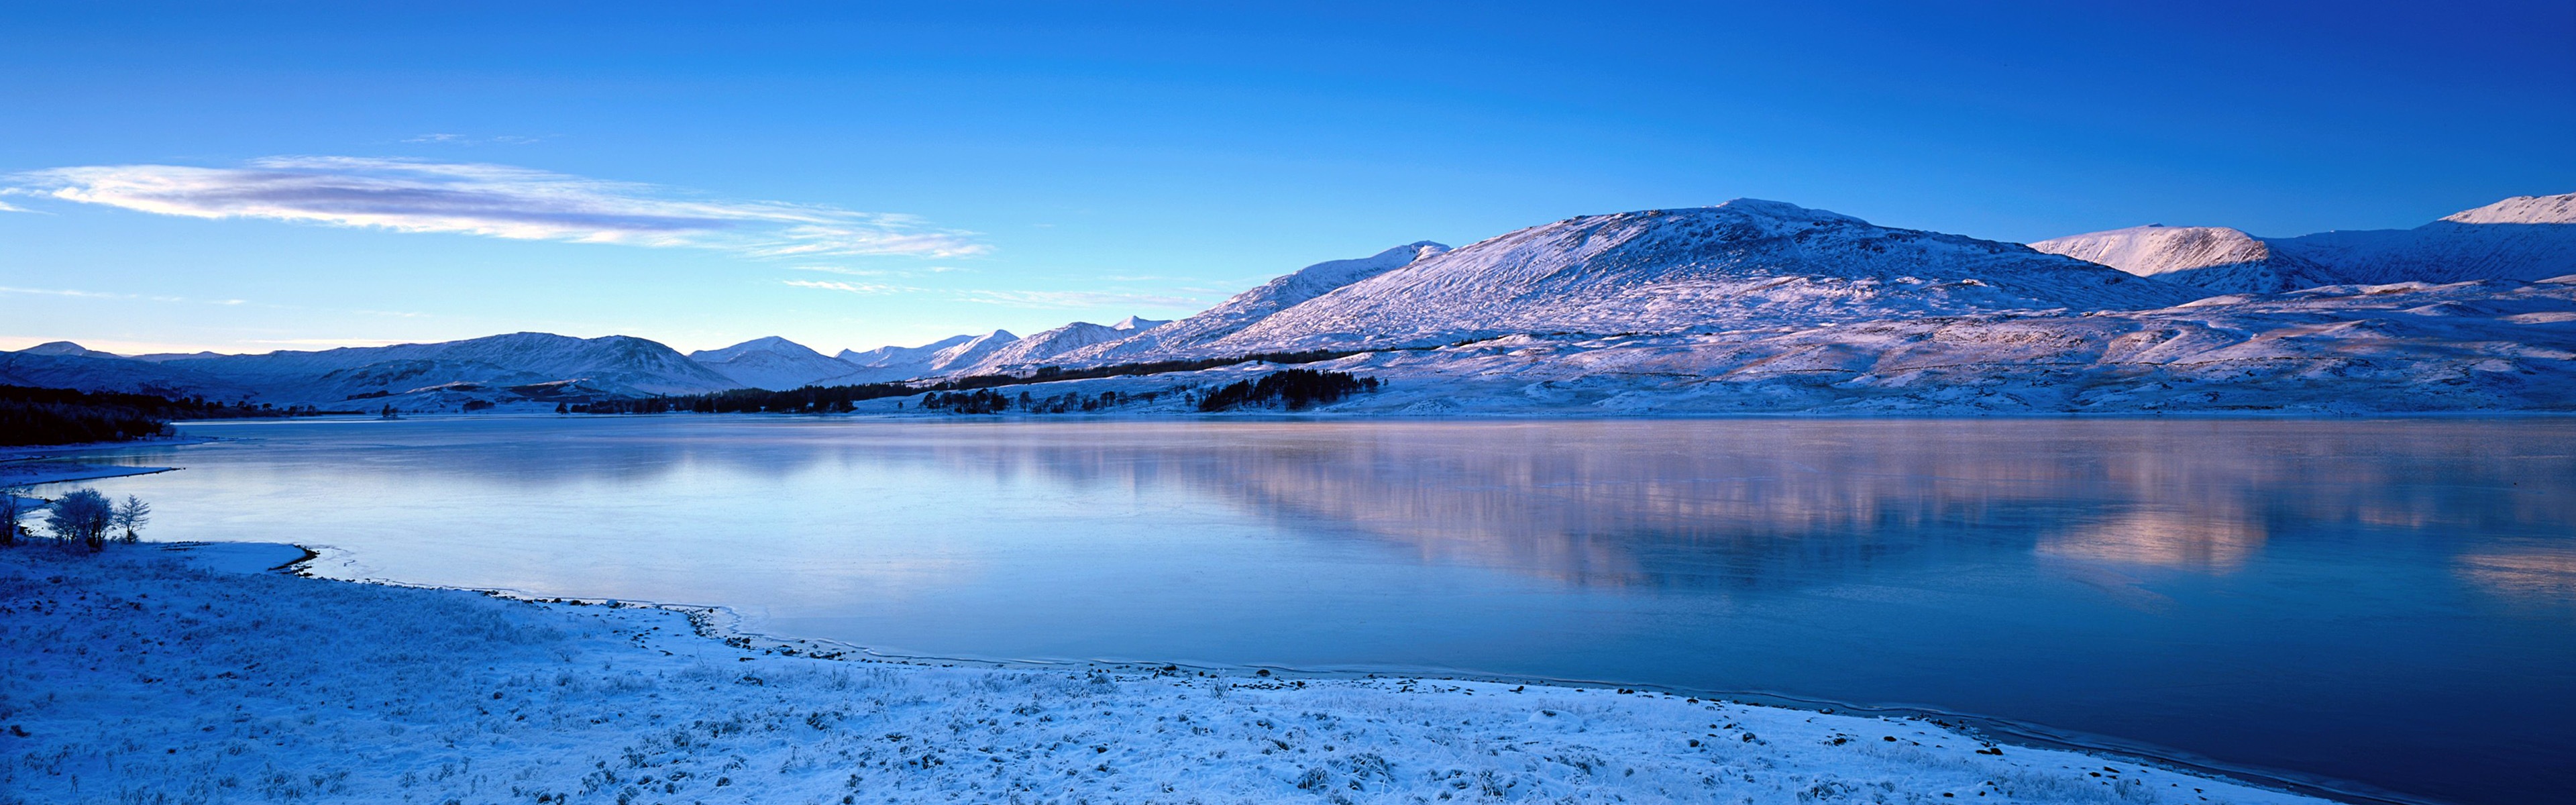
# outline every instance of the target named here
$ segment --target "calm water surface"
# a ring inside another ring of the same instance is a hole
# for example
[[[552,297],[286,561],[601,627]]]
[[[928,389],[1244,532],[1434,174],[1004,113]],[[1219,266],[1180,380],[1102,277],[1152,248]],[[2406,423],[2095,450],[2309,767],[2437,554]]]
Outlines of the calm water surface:
[[[1526,676],[1940,709],[2163,747],[2241,767],[2285,770],[2457,802],[2538,802],[2576,787],[2576,421],[2546,419],[2373,421],[1752,420],[1527,422],[1192,422],[948,423],[677,417],[210,423],[185,428],[236,442],[126,451],[119,460],[187,466],[186,471],[95,483],[155,503],[154,539],[294,541],[351,551],[346,575],[561,595],[729,605],[757,632],[843,640],[885,653],[999,659],[1098,659]]]

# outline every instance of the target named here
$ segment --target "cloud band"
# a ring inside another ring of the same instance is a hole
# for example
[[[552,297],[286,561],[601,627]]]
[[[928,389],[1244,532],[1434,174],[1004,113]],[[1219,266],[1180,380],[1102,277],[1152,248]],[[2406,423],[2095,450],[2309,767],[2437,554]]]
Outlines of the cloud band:
[[[0,193],[110,206],[158,214],[203,218],[256,218],[413,232],[456,233],[515,239],[723,249],[756,256],[886,255],[954,257],[989,251],[968,233],[929,227],[911,216],[781,202],[690,200],[644,184],[609,181],[502,165],[346,157],[272,157],[237,168],[143,165],[66,167],[15,174]]]

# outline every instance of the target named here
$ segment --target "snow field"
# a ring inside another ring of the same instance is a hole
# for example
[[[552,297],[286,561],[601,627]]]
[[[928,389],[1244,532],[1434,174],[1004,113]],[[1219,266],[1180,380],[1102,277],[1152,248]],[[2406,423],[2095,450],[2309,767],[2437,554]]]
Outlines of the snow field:
[[[2084,754],[1988,744],[1927,722],[1827,714],[1618,691],[1420,679],[1282,679],[1165,669],[947,667],[817,658],[812,647],[698,636],[687,613],[652,607],[514,601],[472,592],[341,583],[246,570],[269,562],[234,549],[179,553],[147,543],[93,556],[40,547],[0,551],[0,803],[416,802],[420,803],[1297,802],[1822,802],[2271,803],[2315,800]]]

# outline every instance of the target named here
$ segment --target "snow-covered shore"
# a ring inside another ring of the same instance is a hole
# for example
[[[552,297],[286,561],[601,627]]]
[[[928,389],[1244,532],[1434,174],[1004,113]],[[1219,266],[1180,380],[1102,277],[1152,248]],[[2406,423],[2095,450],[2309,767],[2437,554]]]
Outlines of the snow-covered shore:
[[[698,636],[685,613],[656,607],[533,603],[468,592],[332,582],[262,570],[304,556],[294,546],[143,546],[92,556],[37,546],[0,550],[0,803],[321,802],[521,803],[756,802],[1850,802],[2281,803],[2317,800],[2081,753],[1990,744],[1928,722],[1829,714],[1611,690],[1420,679],[1286,679],[1182,670],[977,668],[826,659]]]

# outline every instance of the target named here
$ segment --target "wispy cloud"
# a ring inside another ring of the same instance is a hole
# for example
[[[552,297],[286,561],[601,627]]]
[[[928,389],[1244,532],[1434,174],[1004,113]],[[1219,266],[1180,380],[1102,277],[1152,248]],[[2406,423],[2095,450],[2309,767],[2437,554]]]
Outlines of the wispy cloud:
[[[901,272],[873,269],[855,269],[838,266],[818,266],[791,266],[791,270],[827,273],[854,276],[908,276],[910,272]]]
[[[976,289],[956,290],[878,283],[791,279],[781,281],[787,286],[870,295],[919,294],[942,296],[958,301],[1027,308],[1060,309],[1087,309],[1149,307],[1176,308],[1197,307],[1201,301],[1194,298],[1131,293],[1076,291],[1036,291]]]
[[[40,295],[104,299],[147,299],[151,301],[219,305],[229,306],[246,304],[246,299],[222,299],[212,300],[163,295],[147,296],[129,293],[100,292],[75,289],[52,289],[0,286],[0,293],[11,294]]]
[[[12,205],[6,202],[0,202],[0,212],[20,212],[25,213],[34,211]]]
[[[787,280],[783,284],[797,287],[873,295],[914,292],[920,289],[901,286],[871,283],[855,283],[835,281]]]
[[[0,293],[95,298],[133,298],[132,295],[85,291],[72,289],[43,289],[0,286]]]
[[[905,255],[940,258],[980,254],[990,250],[966,232],[936,228],[908,215],[851,211],[828,206],[768,201],[726,201],[689,198],[651,185],[603,180],[495,164],[327,156],[265,158],[239,168],[144,165],[66,167],[10,175],[0,195],[40,197],[193,218],[256,218],[413,232],[457,233],[516,239],[722,249],[755,256]]]
[[[403,139],[404,143],[461,145],[500,144],[509,145],[530,144],[539,142],[542,138],[516,135],[501,135],[481,138],[451,133],[429,133]]]
[[[1199,304],[1196,299],[1148,294],[1076,291],[1023,291],[974,290],[959,292],[958,298],[964,301],[1023,307],[1063,309],[1112,308],[1137,306],[1154,307],[1190,307]]]

